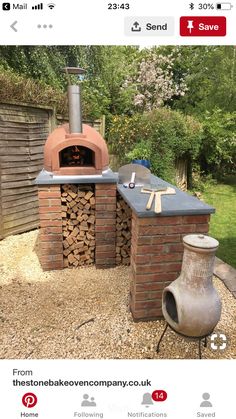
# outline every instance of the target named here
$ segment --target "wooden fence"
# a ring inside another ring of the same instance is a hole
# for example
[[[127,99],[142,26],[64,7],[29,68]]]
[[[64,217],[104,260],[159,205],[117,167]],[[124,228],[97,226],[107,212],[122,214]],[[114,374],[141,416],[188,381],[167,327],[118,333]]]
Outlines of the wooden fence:
[[[62,117],[57,117],[53,109],[40,106],[32,106],[27,104],[7,103],[0,103],[0,239],[13,234],[25,232],[33,229],[39,227],[37,187],[34,182],[37,175],[43,167],[43,147],[48,135],[55,127],[58,124],[65,121]],[[104,121],[97,121],[91,125],[100,131],[104,131]]]

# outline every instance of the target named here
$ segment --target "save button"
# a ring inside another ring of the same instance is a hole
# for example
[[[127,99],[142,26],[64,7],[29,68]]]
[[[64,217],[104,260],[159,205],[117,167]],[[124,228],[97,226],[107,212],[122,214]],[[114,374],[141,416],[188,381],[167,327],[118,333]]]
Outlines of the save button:
[[[180,35],[183,36],[226,36],[226,17],[206,16],[207,17],[199,16],[196,17],[192,16],[185,16],[180,18]]]

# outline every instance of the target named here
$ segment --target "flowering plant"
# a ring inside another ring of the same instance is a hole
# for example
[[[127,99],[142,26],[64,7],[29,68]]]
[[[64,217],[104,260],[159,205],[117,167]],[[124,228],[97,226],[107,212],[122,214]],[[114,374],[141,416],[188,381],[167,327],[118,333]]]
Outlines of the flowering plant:
[[[187,86],[183,78],[176,79],[174,72],[174,67],[176,58],[173,53],[166,55],[158,54],[158,51],[152,50],[143,58],[138,67],[137,74],[130,77],[124,82],[124,87],[128,88],[132,85],[134,92],[133,102],[136,108],[142,111],[151,111],[161,107],[175,98],[179,96],[184,96],[187,90]]]

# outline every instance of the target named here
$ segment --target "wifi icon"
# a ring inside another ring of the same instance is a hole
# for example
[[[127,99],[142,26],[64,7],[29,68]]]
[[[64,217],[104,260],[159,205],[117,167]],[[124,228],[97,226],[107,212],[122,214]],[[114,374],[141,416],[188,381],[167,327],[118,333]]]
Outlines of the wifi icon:
[[[53,7],[57,6],[53,3],[49,3],[48,6],[51,10],[55,8]]]

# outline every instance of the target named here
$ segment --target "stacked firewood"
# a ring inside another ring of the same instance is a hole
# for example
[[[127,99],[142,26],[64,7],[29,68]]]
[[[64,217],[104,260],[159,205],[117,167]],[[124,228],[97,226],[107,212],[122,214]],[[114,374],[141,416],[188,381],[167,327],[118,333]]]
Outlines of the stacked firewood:
[[[131,236],[131,210],[122,197],[118,193],[117,200],[117,207],[116,230],[116,263],[119,264],[130,265],[130,258]]]
[[[93,264],[95,259],[94,255],[95,251],[95,195],[91,186],[87,185],[77,185],[67,184],[62,186],[61,200],[62,202],[62,215],[63,237],[63,244],[64,266],[67,267],[77,267],[77,266]]]

